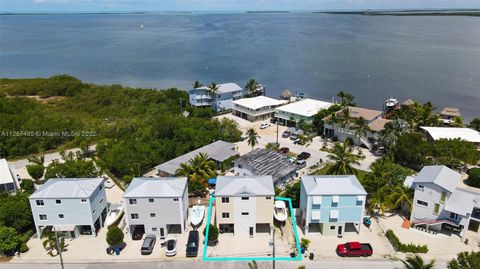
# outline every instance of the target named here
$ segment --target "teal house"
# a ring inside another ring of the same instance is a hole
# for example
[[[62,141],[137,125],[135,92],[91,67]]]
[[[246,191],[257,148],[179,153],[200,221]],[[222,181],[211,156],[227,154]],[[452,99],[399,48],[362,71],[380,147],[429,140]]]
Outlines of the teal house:
[[[313,175],[311,176],[302,176],[301,181],[300,210],[301,210],[299,221],[304,230],[305,235],[310,234],[335,235],[341,237],[345,233],[353,232],[359,233],[362,220],[364,216],[365,201],[367,193],[356,177],[353,175],[340,175],[336,176],[328,175]]]

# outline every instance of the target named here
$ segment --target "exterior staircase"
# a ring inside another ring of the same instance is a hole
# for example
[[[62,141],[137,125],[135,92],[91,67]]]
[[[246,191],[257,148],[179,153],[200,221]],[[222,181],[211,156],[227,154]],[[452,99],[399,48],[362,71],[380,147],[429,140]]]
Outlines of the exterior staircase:
[[[365,137],[361,136],[360,135],[360,139],[361,143],[362,143],[370,150],[372,150],[372,145]]]

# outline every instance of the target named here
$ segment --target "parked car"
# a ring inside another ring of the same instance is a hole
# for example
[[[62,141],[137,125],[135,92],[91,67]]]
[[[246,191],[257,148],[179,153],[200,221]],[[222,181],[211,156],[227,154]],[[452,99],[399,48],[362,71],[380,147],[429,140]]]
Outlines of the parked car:
[[[263,123],[260,125],[260,129],[265,129],[271,126],[271,124],[269,123]]]
[[[240,141],[244,141],[248,139],[248,135],[244,134],[242,134],[240,138]]]
[[[142,239],[145,232],[144,227],[142,226],[135,226],[132,232],[132,240],[140,240]]]
[[[285,154],[289,152],[289,148],[287,147],[283,147],[279,149],[279,152],[283,154]]]
[[[165,246],[166,244],[165,255],[169,257],[171,256],[175,256],[177,254],[176,247],[176,243],[177,243],[175,238],[170,238],[166,240]]]
[[[293,157],[289,157],[288,160],[290,163],[295,163],[297,159],[298,158]]]
[[[300,139],[298,138],[294,140],[293,139],[293,144],[297,145],[298,144],[300,143]]]
[[[198,255],[199,233],[198,231],[190,231],[189,234],[187,243],[186,248],[186,257],[195,257]]]
[[[298,160],[304,160],[308,159],[311,155],[310,153],[306,152],[301,152],[297,157]]]
[[[359,257],[364,256],[362,257],[370,256],[373,254],[373,250],[372,246],[368,243],[351,242],[347,242],[347,243],[338,245],[336,251],[339,256],[346,257]]]
[[[149,255],[153,252],[154,246],[156,242],[156,237],[153,235],[146,235],[142,245],[141,248],[141,254],[144,255]]]
[[[305,167],[306,167],[306,161],[304,160],[298,160],[297,162],[296,160],[297,169],[301,169]]]
[[[284,138],[288,138],[296,129],[292,127],[289,128],[283,132],[282,133],[282,137]]]
[[[296,130],[292,132],[291,133],[290,138],[291,140],[295,140],[299,138],[299,136],[304,134],[303,130]]]

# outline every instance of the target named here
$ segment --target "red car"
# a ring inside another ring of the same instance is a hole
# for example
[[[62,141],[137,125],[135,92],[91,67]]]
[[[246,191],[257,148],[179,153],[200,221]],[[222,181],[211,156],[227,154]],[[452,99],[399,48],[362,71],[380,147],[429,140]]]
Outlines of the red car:
[[[289,152],[289,148],[287,147],[283,147],[279,149],[279,152],[283,154],[285,154]]]
[[[351,242],[347,242],[347,243],[338,245],[336,251],[339,256],[346,257],[359,257],[364,256],[362,257],[370,256],[373,254],[373,250],[372,246],[368,243]]]

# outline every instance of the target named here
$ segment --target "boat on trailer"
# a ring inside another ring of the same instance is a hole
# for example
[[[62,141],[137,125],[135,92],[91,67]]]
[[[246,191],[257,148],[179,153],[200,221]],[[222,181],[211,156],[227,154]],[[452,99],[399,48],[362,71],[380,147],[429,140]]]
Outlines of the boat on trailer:
[[[192,207],[191,222],[192,226],[195,226],[199,225],[202,221],[204,217],[205,213],[205,206],[201,205],[196,205]]]
[[[115,223],[122,217],[124,212],[124,208],[122,203],[115,205],[110,205],[109,211],[106,218],[105,223],[107,226],[107,227]]]
[[[275,201],[274,208],[274,217],[277,221],[281,222],[285,222],[287,218],[287,213],[286,206],[284,201]]]

